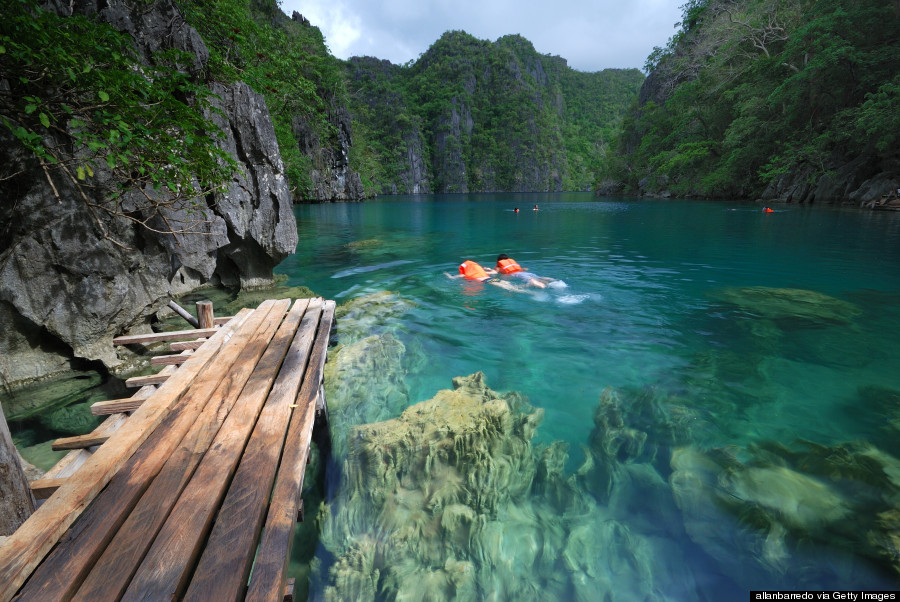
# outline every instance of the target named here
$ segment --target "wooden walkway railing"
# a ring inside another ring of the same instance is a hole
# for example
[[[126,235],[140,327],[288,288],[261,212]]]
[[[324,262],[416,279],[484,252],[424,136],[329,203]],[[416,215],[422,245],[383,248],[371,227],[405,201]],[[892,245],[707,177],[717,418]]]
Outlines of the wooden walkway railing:
[[[32,487],[38,497],[48,497],[36,512],[0,545],[0,600],[280,600],[286,595],[286,569],[314,424],[324,413],[322,375],[334,314],[334,302],[318,299],[264,301],[256,310],[243,310],[218,329],[188,331],[182,336],[210,336],[204,343],[191,346],[161,371],[158,387],[145,384],[133,398],[95,404],[95,414],[114,412],[95,432],[76,441],[55,442],[77,448]],[[116,339],[119,344],[142,343],[159,335]],[[92,453],[83,448],[99,444]]]

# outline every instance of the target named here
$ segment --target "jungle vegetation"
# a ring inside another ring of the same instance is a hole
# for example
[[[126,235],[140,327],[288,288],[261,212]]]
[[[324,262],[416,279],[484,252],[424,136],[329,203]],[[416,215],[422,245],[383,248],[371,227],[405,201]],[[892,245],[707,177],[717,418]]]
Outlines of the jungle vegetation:
[[[900,2],[882,0],[692,0],[683,5],[683,23],[665,48],[655,48],[644,67],[649,74],[639,102],[631,108],[611,159],[605,164],[601,180],[617,182],[627,190],[653,193],[665,190],[677,195],[753,197],[774,180],[785,175],[802,176],[811,185],[853,160],[890,172],[900,165]]]

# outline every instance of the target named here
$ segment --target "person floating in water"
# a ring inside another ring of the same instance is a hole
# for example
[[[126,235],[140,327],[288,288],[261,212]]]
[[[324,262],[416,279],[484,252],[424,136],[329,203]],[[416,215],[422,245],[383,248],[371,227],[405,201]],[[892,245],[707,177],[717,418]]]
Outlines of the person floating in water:
[[[514,212],[518,213],[519,212],[519,208],[517,206],[515,209],[514,207]]]
[[[538,211],[539,209],[537,204],[535,204],[533,210],[534,211]]]
[[[768,207],[764,207],[763,210],[763,212],[768,213],[774,212],[774,210]]]
[[[545,288],[549,285],[555,288],[561,288],[566,286],[564,282],[560,280],[552,278],[538,276],[521,267],[517,262],[506,254],[500,254],[497,259],[496,270],[497,273],[508,275],[524,280],[526,284],[532,286],[540,288]]]
[[[485,268],[476,262],[469,260],[465,260],[459,267],[459,274],[453,276],[445,271],[445,275],[449,278],[461,278],[491,284],[515,292],[530,292],[523,288],[509,282],[492,276],[498,272],[490,268]]]

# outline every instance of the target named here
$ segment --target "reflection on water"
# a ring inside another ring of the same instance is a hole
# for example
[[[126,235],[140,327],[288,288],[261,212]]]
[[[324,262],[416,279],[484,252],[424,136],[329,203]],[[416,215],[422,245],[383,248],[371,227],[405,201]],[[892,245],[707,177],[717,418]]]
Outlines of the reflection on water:
[[[598,202],[580,194],[392,198],[362,205],[297,207],[301,245],[279,270],[324,296],[352,300],[337,321],[337,347],[330,352],[326,388],[334,440],[334,458],[309,589],[312,599],[715,600],[743,597],[749,589],[897,589],[900,585],[900,460],[900,359],[895,325],[900,317],[900,272],[893,263],[900,250],[898,216],[790,208],[767,215],[750,206],[678,202]],[[498,253],[507,253],[536,273],[564,280],[568,288],[525,295],[444,277],[466,258],[491,266]],[[528,201],[542,204],[540,213],[515,214],[505,209]]]

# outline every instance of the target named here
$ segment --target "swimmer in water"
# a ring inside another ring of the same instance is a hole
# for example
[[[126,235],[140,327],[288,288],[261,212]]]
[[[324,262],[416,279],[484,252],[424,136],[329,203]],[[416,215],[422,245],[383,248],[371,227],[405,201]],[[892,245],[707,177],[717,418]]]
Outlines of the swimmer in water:
[[[446,272],[444,273],[449,279],[462,278],[494,285],[514,292],[527,293],[531,292],[523,288],[515,285],[507,281],[494,277],[498,272],[490,268],[484,268],[476,262],[469,260],[465,260],[459,267],[459,274],[453,275]]]
[[[564,282],[557,279],[546,277],[541,277],[523,268],[514,260],[506,254],[500,254],[497,259],[496,272],[518,278],[524,280],[527,285],[539,288],[545,288],[549,286],[556,288],[562,288],[566,286]]]

